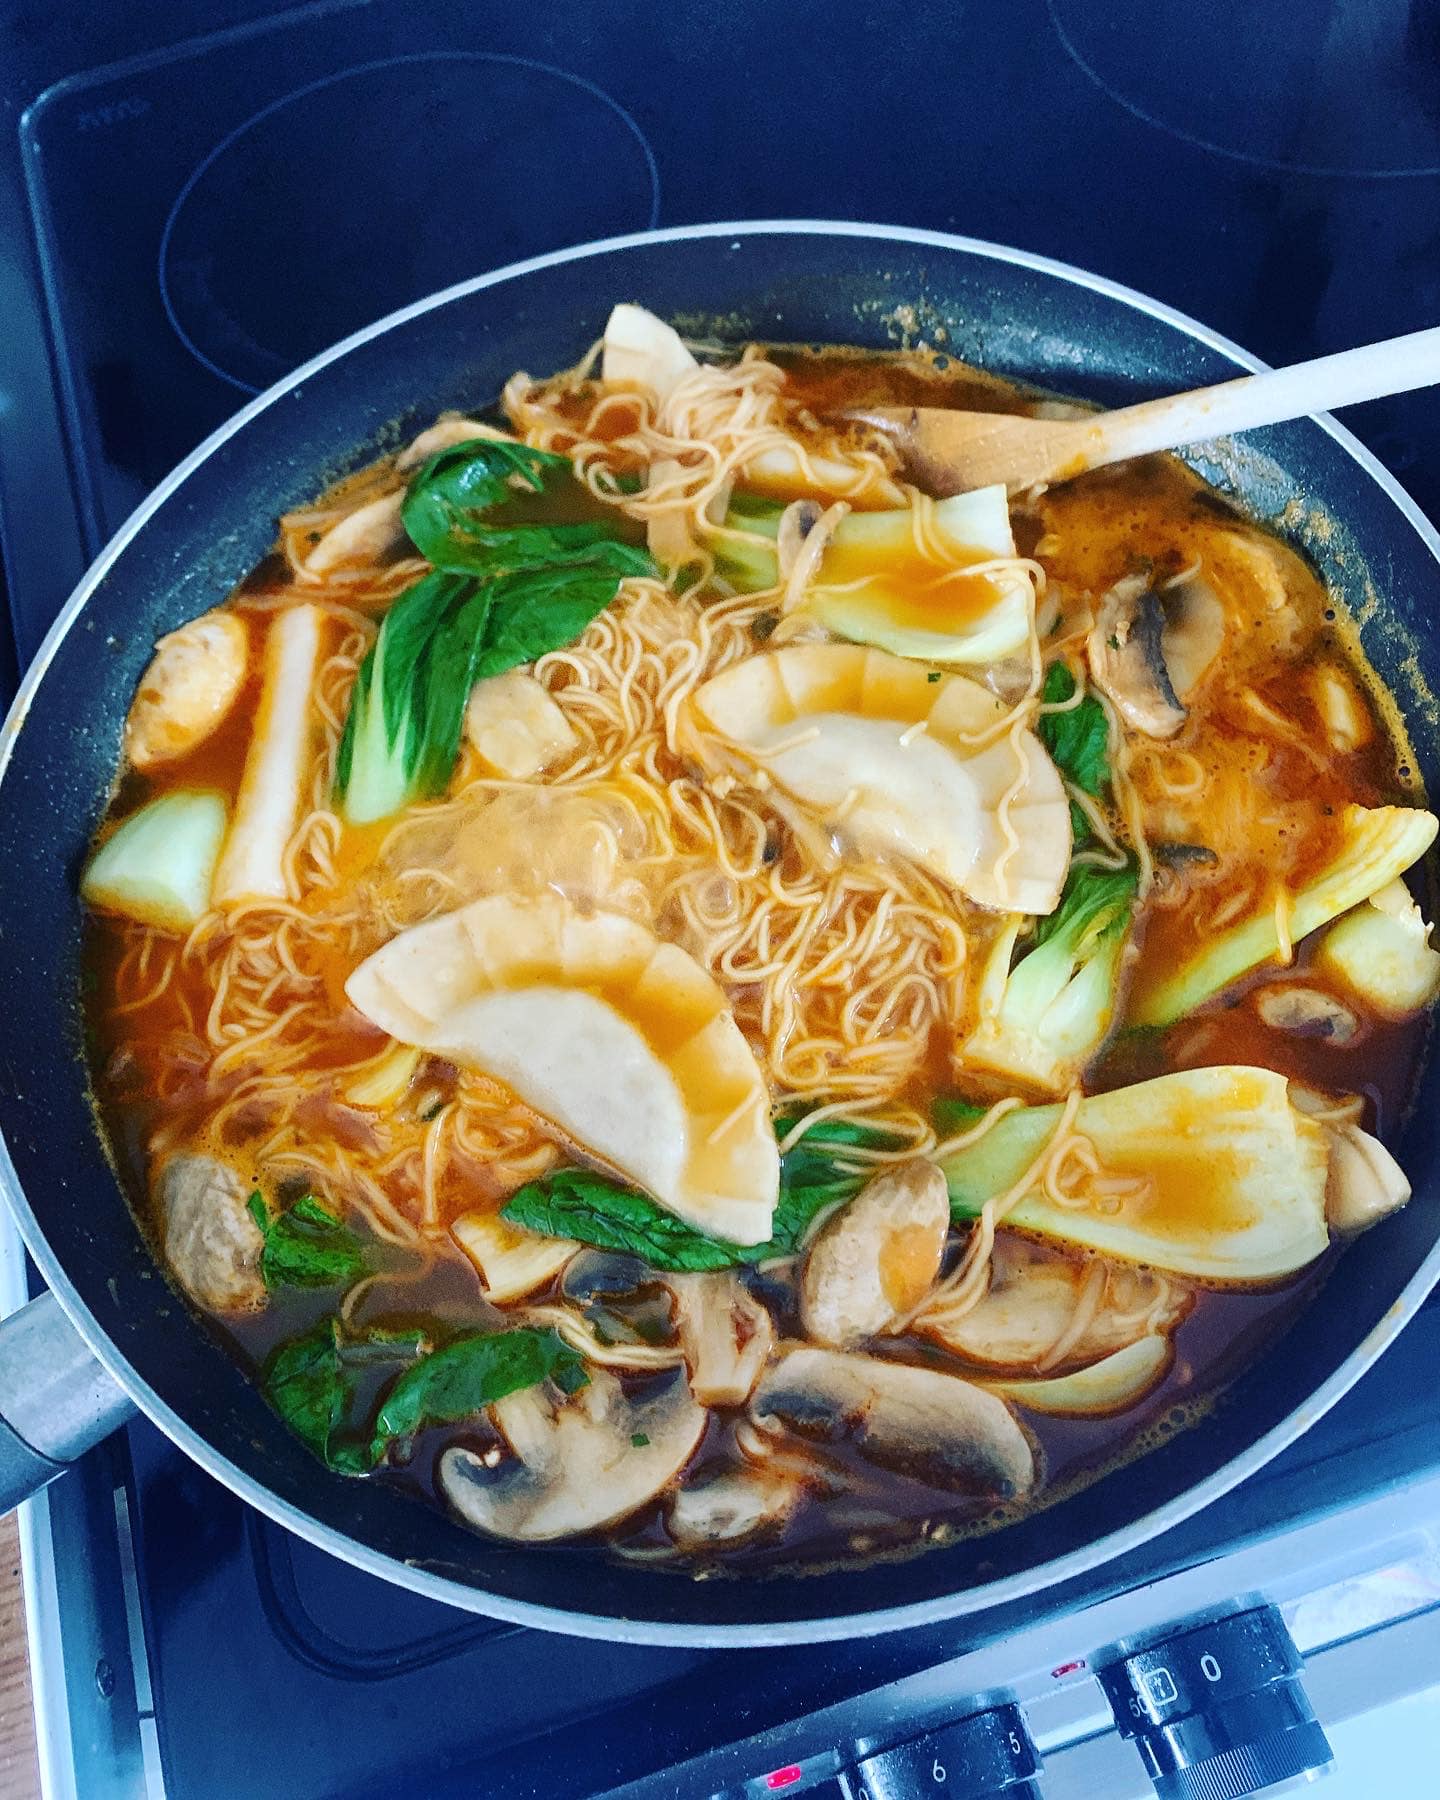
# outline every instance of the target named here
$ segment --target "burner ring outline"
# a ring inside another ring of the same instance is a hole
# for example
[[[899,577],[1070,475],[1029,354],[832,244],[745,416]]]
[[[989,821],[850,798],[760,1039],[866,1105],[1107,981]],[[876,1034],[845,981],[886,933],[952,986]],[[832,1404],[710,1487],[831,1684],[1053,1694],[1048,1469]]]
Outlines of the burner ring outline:
[[[497,65],[556,77],[602,103],[629,131],[641,153],[651,189],[649,216],[643,229],[652,230],[658,226],[661,204],[661,180],[657,161],[645,132],[627,108],[589,78],[537,59],[507,53],[453,50],[416,52],[372,60],[332,72],[272,100],[221,138],[189,174],[168,210],[157,251],[157,281],[163,309],[173,332],[189,353],[211,374],[249,397],[259,394],[263,388],[230,372],[205,353],[181,320],[170,289],[168,258],[177,222],[189,197],[214,164],[250,131],[281,109],[351,78],[386,69],[435,62],[470,62]]]
[[[1226,146],[1167,121],[1133,101],[1103,77],[1075,43],[1061,16],[1061,0],[1045,0],[1046,10],[1060,43],[1073,63],[1101,93],[1140,122],[1190,146],[1250,167],[1318,178],[1357,180],[1395,180],[1440,176],[1440,163],[1383,168],[1366,168],[1349,165],[1311,164],[1264,156]]]

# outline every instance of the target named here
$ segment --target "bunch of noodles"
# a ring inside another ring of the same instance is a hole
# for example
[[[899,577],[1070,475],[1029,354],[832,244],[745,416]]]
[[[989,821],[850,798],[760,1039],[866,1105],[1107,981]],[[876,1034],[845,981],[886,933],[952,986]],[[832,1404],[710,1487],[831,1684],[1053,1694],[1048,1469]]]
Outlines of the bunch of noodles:
[[[758,650],[784,592],[730,597],[698,582],[680,596],[658,580],[632,579],[577,643],[534,666],[579,739],[573,754],[544,778],[545,800],[575,809],[563,819],[534,809],[536,786],[490,779],[467,748],[445,799],[410,809],[381,834],[347,832],[330,806],[335,757],[351,685],[373,634],[372,618],[421,567],[384,551],[368,563],[350,558],[318,579],[302,565],[317,536],[393,490],[393,476],[347,491],[352,508],[324,508],[286,520],[283,564],[297,579],[251,584],[235,603],[262,613],[298,598],[328,608],[337,623],[316,699],[320,725],[308,810],[286,854],[289,899],[208,915],[185,942],[134,929],[114,979],[114,1003],[157,1076],[155,1148],[205,1135],[362,1209],[382,1236],[407,1241],[443,1231],[453,1213],[507,1191],[553,1155],[534,1117],[492,1082],[423,1064],[393,1103],[367,1109],[346,1098],[391,1049],[345,1002],[344,983],[353,966],[396,929],[524,879],[639,916],[692,952],[725,988],[779,1103],[886,1114],[915,1149],[934,1139],[905,1098],[961,1018],[973,908],[918,868],[898,861],[848,857],[776,799],[698,776],[681,745],[680,709],[702,681]],[[505,393],[510,418],[531,444],[566,451],[597,494],[642,515],[672,509],[698,544],[715,540],[714,509],[745,464],[764,451],[798,444],[779,369],[749,351],[736,366],[697,368],[661,405],[597,389],[586,365],[539,386],[518,375]],[[890,473],[882,452],[811,430],[799,455],[826,457],[829,482],[848,469],[856,494]],[[1042,672],[1034,613],[1020,699],[985,735],[1015,739],[1035,715]],[[639,466],[653,478],[641,496],[621,494],[615,478]],[[494,852],[507,830],[521,834],[507,863]],[[916,507],[917,544],[932,531],[923,503]]]

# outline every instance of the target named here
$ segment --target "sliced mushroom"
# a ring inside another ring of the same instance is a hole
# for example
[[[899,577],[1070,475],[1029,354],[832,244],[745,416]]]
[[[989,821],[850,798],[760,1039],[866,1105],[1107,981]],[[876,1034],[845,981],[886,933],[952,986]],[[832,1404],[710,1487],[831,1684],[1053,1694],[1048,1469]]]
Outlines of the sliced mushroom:
[[[826,509],[813,499],[800,499],[786,506],[778,522],[776,541],[777,566],[782,579],[787,579],[807,539],[823,517]]]
[[[914,1331],[987,1368],[1022,1371],[1035,1368],[1070,1332],[1086,1277],[1084,1264],[1002,1231],[993,1247],[991,1288],[973,1309],[952,1321],[939,1309],[934,1317],[916,1320]],[[1090,1363],[1132,1343],[1150,1331],[1168,1331],[1188,1309],[1189,1297],[1184,1290],[1144,1271],[1111,1265],[1106,1293],[1082,1332],[1069,1345],[1063,1366]]]
[[[616,1377],[597,1367],[584,1387],[567,1399],[547,1385],[520,1390],[493,1404],[489,1414],[513,1454],[494,1463],[459,1445],[443,1452],[438,1483],[444,1496],[469,1526],[501,1538],[527,1542],[546,1541],[599,1530],[617,1523],[659,1496],[681,1471],[700,1441],[708,1417],[678,1372],[651,1382],[632,1398]]]
[[[867,1462],[945,1491],[980,1498],[1007,1499],[1027,1492],[1036,1480],[1031,1444],[1003,1401],[956,1376],[920,1367],[796,1343],[786,1348],[764,1375],[751,1406],[751,1415],[762,1431],[789,1432],[814,1443],[847,1443]]]
[[[187,754],[207,738],[225,718],[243,686],[249,660],[249,635],[244,620],[232,612],[213,611],[162,637],[136,691],[125,726],[125,749],[133,766],[144,771]]]
[[[1160,599],[1143,574],[1122,579],[1105,596],[1086,644],[1091,675],[1131,727],[1159,740],[1173,736],[1183,727],[1187,714],[1174,689],[1164,654],[1165,611]]]
[[[1323,1039],[1338,1045],[1350,1044],[1360,1034],[1360,1020],[1352,1010],[1331,994],[1297,983],[1278,983],[1259,989],[1255,999],[1256,1011],[1264,1024],[1273,1029],[1304,1037]]]
[[[657,1345],[672,1342],[675,1335],[675,1297],[668,1283],[671,1278],[662,1276],[635,1255],[579,1246],[565,1268],[560,1285],[562,1297],[577,1306],[603,1339],[614,1342]]]
[[[721,1472],[678,1489],[669,1504],[666,1521],[669,1536],[681,1550],[694,1553],[717,1548],[732,1549],[760,1538],[778,1534],[801,1500],[804,1491],[797,1482],[764,1468],[747,1467]]]
[[[747,1291],[733,1271],[671,1275],[667,1282],[676,1298],[679,1335],[690,1372],[690,1386],[697,1400],[705,1406],[742,1406],[748,1400],[774,1347],[774,1327],[767,1307]]]
[[[254,1312],[264,1306],[267,1293],[258,1267],[265,1238],[247,1208],[248,1186],[236,1170],[209,1155],[181,1152],[170,1157],[160,1172],[156,1193],[163,1229],[164,1255],[177,1279],[194,1300],[211,1311],[222,1313]]]
[[[908,1315],[934,1284],[940,1268],[951,1217],[946,1179],[936,1165],[918,1158],[874,1177],[850,1203],[824,1225],[805,1257],[801,1294],[801,1314],[807,1337],[821,1344],[840,1349],[853,1348]]]
[[[1181,704],[1187,706],[1223,647],[1226,629],[1225,608],[1209,582],[1197,575],[1165,589],[1163,597],[1164,629],[1162,639],[1163,661],[1174,692]]]
[[[401,514],[406,491],[397,489],[359,507],[345,516],[325,534],[305,558],[303,566],[306,574],[322,579],[343,566],[371,562],[400,546],[406,540]]]
[[[1031,1411],[1065,1416],[1102,1416],[1128,1410],[1154,1388],[1167,1373],[1173,1361],[1173,1348],[1168,1338],[1158,1333],[1138,1337],[1135,1342],[1085,1367],[1057,1377],[1001,1380],[985,1384],[990,1390]]]
[[[401,474],[413,471],[440,452],[466,442],[482,439],[515,442],[514,435],[468,417],[451,415],[443,417],[416,437],[396,458],[395,467]]]
[[[1405,1204],[1412,1194],[1409,1181],[1389,1151],[1377,1138],[1351,1123],[1328,1126],[1330,1157],[1326,1193],[1326,1219],[1332,1230],[1343,1233],[1359,1232]]]

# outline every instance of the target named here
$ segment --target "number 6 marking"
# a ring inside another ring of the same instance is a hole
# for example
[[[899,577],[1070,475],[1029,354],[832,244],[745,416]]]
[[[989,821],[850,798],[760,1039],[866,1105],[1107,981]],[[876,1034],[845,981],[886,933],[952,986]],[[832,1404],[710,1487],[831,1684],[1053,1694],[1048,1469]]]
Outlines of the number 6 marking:
[[[944,1784],[947,1779],[947,1772],[944,1765],[936,1758],[932,1766],[932,1777],[936,1784]]]

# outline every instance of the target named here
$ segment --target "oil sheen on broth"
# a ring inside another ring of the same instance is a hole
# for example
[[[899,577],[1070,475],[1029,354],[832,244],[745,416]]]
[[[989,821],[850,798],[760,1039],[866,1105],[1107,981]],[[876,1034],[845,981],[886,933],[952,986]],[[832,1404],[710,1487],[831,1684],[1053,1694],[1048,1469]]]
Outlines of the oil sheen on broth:
[[[836,417],[867,401],[1023,409],[1041,403],[989,375],[913,356],[774,348],[700,358],[640,308],[620,307],[588,361],[545,381],[518,374],[485,418],[454,415],[281,523],[277,549],[215,612],[164,639],[136,697],[114,799],[88,869],[91,1046],[100,1118],[158,1256],[336,1478],[398,1483],[494,1539],[579,1542],[682,1570],[831,1566],[974,1534],[1071,1490],[1200,1409],[1315,1293],[1346,1240],[1409,1198],[1388,1151],[1417,1067],[1440,964],[1404,879],[1435,835],[1390,708],[1335,602],[1302,559],[1173,459],[1147,459],[1045,491],[938,499],[909,487],[889,445]]]

